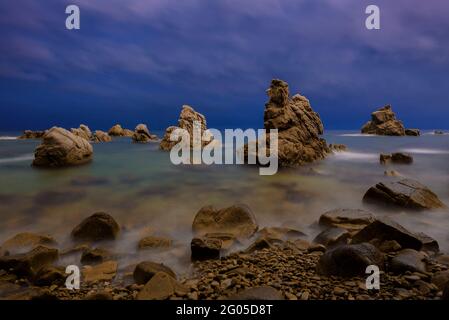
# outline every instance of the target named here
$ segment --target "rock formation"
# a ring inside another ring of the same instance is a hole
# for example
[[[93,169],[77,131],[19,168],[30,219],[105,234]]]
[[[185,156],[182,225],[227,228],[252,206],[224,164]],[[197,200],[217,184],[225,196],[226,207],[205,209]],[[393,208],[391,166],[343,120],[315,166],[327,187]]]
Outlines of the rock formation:
[[[39,131],[25,130],[22,136],[21,136],[17,139],[38,139],[42,138],[46,131]]]
[[[52,127],[43,137],[43,142],[35,149],[35,157],[33,163],[34,166],[45,167],[56,167],[76,165],[84,164],[92,160],[93,154],[93,149],[91,144],[86,139],[79,137],[64,129],[57,127]]]
[[[103,131],[99,130],[96,130],[93,135],[92,137],[92,141],[96,143],[104,142],[108,142],[112,141],[112,140],[111,136],[107,133]]]
[[[109,129],[108,133],[110,136],[125,137],[132,137],[134,133],[134,132],[128,129],[124,129],[120,124],[117,124],[115,125]]]
[[[116,239],[120,231],[120,227],[114,219],[114,218],[107,213],[99,212],[90,216],[85,219],[77,226],[73,229],[71,235],[74,240],[79,241],[93,241],[112,240]]]
[[[278,154],[280,166],[297,166],[317,160],[325,158],[329,151],[325,140],[319,137],[323,132],[323,125],[318,114],[314,112],[310,105],[309,100],[303,96],[297,94],[290,98],[288,84],[281,80],[273,79],[271,85],[267,92],[269,99],[265,106],[264,121],[264,127],[267,131],[270,129],[278,129]]]
[[[160,149],[170,151],[172,147],[178,143],[181,138],[177,141],[171,141],[170,136],[174,130],[179,129],[184,129],[189,133],[190,137],[190,147],[193,148],[193,121],[199,121],[201,128],[201,136],[207,129],[207,125],[205,116],[197,112],[191,107],[187,105],[183,105],[179,118],[178,122],[178,126],[171,126],[167,128],[164,136],[160,144]],[[201,142],[202,146],[209,144],[210,140],[204,140]]]
[[[152,141],[157,141],[158,137],[150,133],[148,127],[144,124],[140,124],[138,125],[137,125],[133,134],[132,139],[135,142],[142,143],[146,143]]]
[[[92,137],[92,133],[88,126],[82,124],[78,127],[80,128],[72,128],[71,131],[74,135],[81,137],[89,141]]]
[[[361,132],[364,134],[385,135],[390,136],[403,136],[407,135],[414,136],[419,136],[421,132],[417,129],[405,129],[402,121],[396,119],[396,116],[392,109],[390,105],[387,105],[376,111],[371,114],[371,120],[369,121],[362,127]]]

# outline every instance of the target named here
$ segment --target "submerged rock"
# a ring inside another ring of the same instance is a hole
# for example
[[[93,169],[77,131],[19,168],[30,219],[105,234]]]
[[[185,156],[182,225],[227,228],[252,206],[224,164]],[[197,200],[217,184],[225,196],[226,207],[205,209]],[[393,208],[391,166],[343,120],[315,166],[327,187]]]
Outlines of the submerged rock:
[[[369,242],[375,239],[381,242],[389,240],[395,240],[403,248],[408,248],[417,250],[438,251],[438,243],[433,239],[422,233],[415,233],[411,232],[389,218],[385,217],[380,217],[353,236],[352,243],[358,243]]]
[[[112,240],[116,239],[120,230],[120,228],[116,221],[108,213],[98,212],[89,217],[85,219],[77,226],[73,229],[71,235],[74,240],[83,241],[91,241]]]
[[[74,135],[78,136],[85,139],[89,141],[90,140],[92,139],[92,133],[88,126],[82,124],[78,127],[80,128],[72,128],[71,131]]]
[[[362,127],[361,132],[365,134],[385,135],[392,136],[405,136],[405,129],[401,121],[397,120],[395,114],[392,110],[391,105],[387,105],[377,111],[376,111],[371,114],[371,120],[369,121]]]
[[[405,129],[405,135],[410,136],[420,136],[420,130],[418,129]]]
[[[92,141],[96,143],[104,142],[108,142],[112,141],[112,140],[111,136],[107,133],[103,131],[99,130],[96,130],[93,135],[92,137]]]
[[[132,139],[135,142],[142,143],[146,143],[152,141],[157,141],[157,136],[150,134],[149,130],[145,124],[140,124],[138,125],[137,125],[133,134]]]
[[[411,155],[404,153],[394,153],[390,154],[381,154],[380,157],[380,163],[384,165],[389,163],[402,164],[409,164],[413,163],[413,158]]]
[[[255,217],[250,208],[245,205],[234,205],[230,207],[218,210],[211,206],[206,206],[200,209],[196,215],[193,222],[192,227],[193,232],[197,235],[204,235],[207,233],[228,233],[233,235],[237,238],[249,238],[257,231],[258,227]]]
[[[264,127],[267,131],[271,129],[278,129],[278,157],[280,166],[293,166],[302,165],[317,160],[325,158],[329,151],[325,140],[319,137],[324,133],[323,125],[319,116],[311,107],[309,100],[305,97],[297,94],[290,98],[288,84],[281,80],[274,79],[271,83],[270,87],[267,91],[269,99],[265,106],[264,121]]]
[[[193,127],[194,121],[199,122],[201,131],[200,134],[202,135],[207,129],[207,125],[205,116],[195,111],[192,107],[187,105],[183,105],[179,118],[178,122],[178,126],[171,126],[167,128],[165,134],[160,143],[160,149],[168,151],[172,149],[181,139],[181,137],[176,141],[171,141],[170,137],[173,131],[177,129],[184,129],[189,133],[190,137],[190,148],[193,148]],[[203,146],[208,144],[212,140],[203,140],[201,136],[201,145]]]
[[[86,139],[79,137],[62,128],[54,127],[44,134],[42,143],[36,148],[34,158],[33,165],[41,167],[58,167],[84,164],[91,161],[93,156],[93,149],[91,144]]]
[[[374,246],[368,243],[344,245],[342,245],[326,251],[319,261],[317,267],[317,273],[328,276],[332,275],[346,277],[350,277],[364,275],[366,270],[366,267],[370,265],[375,265],[382,269],[384,265],[384,255]]]
[[[39,139],[43,137],[46,132],[47,131],[39,131],[25,130],[23,134],[17,139]]]
[[[365,194],[362,200],[367,203],[388,206],[397,206],[408,209],[420,210],[427,209],[431,209],[446,208],[445,204],[441,202],[437,195],[425,186],[417,181],[408,179],[404,179],[397,182],[391,182],[379,183],[375,186],[370,188]]]

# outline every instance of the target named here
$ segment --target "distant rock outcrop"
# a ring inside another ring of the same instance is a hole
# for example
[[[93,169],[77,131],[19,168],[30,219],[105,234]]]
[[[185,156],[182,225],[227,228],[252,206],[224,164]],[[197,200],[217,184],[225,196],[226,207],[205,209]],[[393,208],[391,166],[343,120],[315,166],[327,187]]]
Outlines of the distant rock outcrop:
[[[92,137],[92,133],[88,126],[82,124],[78,127],[80,128],[72,128],[71,131],[74,135],[81,137],[89,141]]]
[[[205,116],[195,111],[192,107],[187,105],[183,105],[179,118],[178,122],[178,126],[171,126],[167,128],[164,136],[160,144],[160,149],[165,150],[170,150],[180,141],[181,137],[176,141],[171,141],[170,137],[173,131],[177,129],[184,129],[189,133],[190,137],[190,147],[193,148],[193,125],[194,121],[200,122],[201,132],[202,135],[207,129],[207,125]],[[211,140],[204,140],[200,142],[203,146],[208,144]]]
[[[104,142],[108,142],[112,141],[112,140],[111,136],[107,133],[103,131],[99,130],[96,130],[93,135],[92,137],[92,141],[97,143]]]
[[[46,131],[39,131],[25,130],[23,134],[17,139],[38,139],[42,138]]]
[[[376,111],[371,114],[371,120],[369,121],[362,127],[361,132],[364,134],[385,135],[390,136],[403,136],[407,135],[414,136],[419,136],[421,132],[417,129],[405,129],[402,121],[396,119],[396,115],[393,111],[390,105],[387,105]]]
[[[110,136],[125,137],[132,137],[134,133],[134,132],[128,129],[124,129],[120,124],[117,124],[115,125],[109,129],[108,133]]]
[[[84,164],[91,161],[93,156],[93,149],[91,144],[85,139],[75,135],[65,129],[57,127],[52,127],[43,137],[43,142],[35,149],[35,157],[33,163],[34,166],[45,167],[59,167]]]
[[[282,80],[274,79],[271,83],[270,87],[267,91],[270,100],[265,104],[264,123],[264,127],[267,131],[271,129],[278,129],[278,154],[280,166],[293,166],[300,165],[325,158],[329,151],[326,141],[319,136],[324,132],[323,125],[319,116],[311,107],[309,101],[306,97],[297,94],[290,98],[288,84]]]
[[[156,135],[150,134],[148,127],[144,124],[141,124],[137,125],[133,134],[132,139],[135,142],[141,143],[145,143],[153,141],[157,141],[158,139]]]

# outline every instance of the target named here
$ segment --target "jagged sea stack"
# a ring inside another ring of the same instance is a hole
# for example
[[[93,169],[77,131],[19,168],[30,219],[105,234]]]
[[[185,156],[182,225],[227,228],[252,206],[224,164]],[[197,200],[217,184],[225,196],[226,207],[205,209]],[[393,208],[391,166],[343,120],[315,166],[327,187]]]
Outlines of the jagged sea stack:
[[[172,147],[178,143],[178,141],[171,141],[170,138],[171,133],[178,128],[186,130],[190,135],[191,140],[190,147],[193,147],[192,138],[193,140],[193,122],[198,121],[201,125],[201,133],[202,135],[206,129],[207,131],[207,125],[205,116],[195,111],[192,107],[187,105],[183,105],[179,118],[178,122],[178,126],[171,126],[167,128],[164,136],[160,144],[160,149],[168,151],[172,149]],[[210,140],[206,141],[201,141],[203,146],[209,143]]]
[[[419,136],[421,132],[417,129],[405,129],[405,128],[401,120],[396,119],[396,115],[393,111],[390,105],[386,105],[378,110],[371,114],[371,120],[369,121],[362,127],[361,132],[364,134],[385,135],[388,136],[403,136],[407,135],[412,136]]]
[[[288,167],[301,165],[325,158],[329,151],[325,140],[320,137],[324,131],[322,123],[318,113],[314,112],[307,98],[299,94],[297,94],[290,98],[288,84],[281,80],[273,79],[267,92],[269,99],[265,106],[264,121],[264,128],[268,130],[271,129],[278,129],[278,154],[280,166]]]

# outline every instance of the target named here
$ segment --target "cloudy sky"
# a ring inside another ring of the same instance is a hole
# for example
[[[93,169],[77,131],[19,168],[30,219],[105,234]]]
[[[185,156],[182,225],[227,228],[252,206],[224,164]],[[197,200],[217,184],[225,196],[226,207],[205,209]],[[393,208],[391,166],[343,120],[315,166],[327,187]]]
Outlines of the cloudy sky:
[[[280,78],[289,82],[291,94],[298,92],[308,97],[328,129],[358,129],[376,108],[389,103],[408,127],[429,128],[449,128],[449,1],[445,0],[209,0],[44,0],[0,1],[0,130],[43,129],[55,124],[69,128],[84,122],[94,129],[106,129],[118,122],[130,128],[143,121],[153,129],[162,129],[176,122],[182,104],[190,104],[207,116],[210,128],[261,127],[263,122],[263,108],[267,98],[265,92],[272,78]],[[76,3],[81,11],[81,30],[70,31],[65,28],[65,6]],[[370,4],[379,5],[381,12],[381,30],[366,30],[365,25],[365,7]]]

